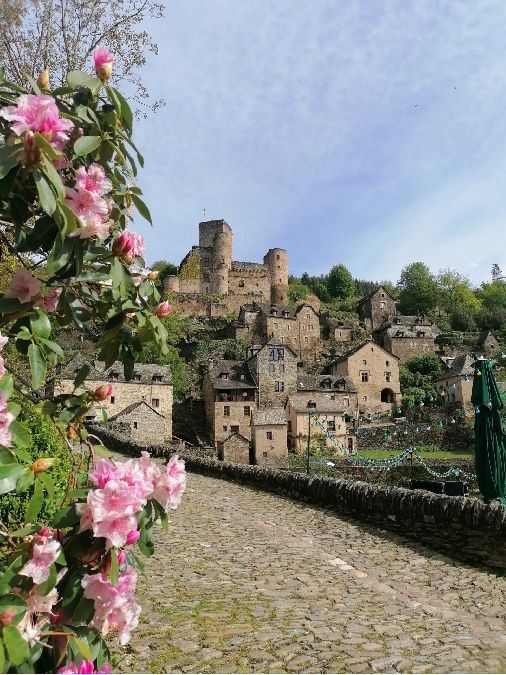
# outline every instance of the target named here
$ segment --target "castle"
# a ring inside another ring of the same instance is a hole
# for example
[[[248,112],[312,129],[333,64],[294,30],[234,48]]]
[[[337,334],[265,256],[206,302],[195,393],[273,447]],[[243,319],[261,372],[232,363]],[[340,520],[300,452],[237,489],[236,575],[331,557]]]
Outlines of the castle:
[[[166,277],[164,281],[164,291],[176,295],[175,304],[183,314],[223,315],[223,313],[238,313],[241,306],[253,302],[279,304],[287,304],[288,274],[288,255],[286,250],[278,248],[269,249],[262,263],[240,262],[233,260],[233,233],[229,225],[223,219],[199,223],[199,245],[193,247],[181,262],[178,275]]]

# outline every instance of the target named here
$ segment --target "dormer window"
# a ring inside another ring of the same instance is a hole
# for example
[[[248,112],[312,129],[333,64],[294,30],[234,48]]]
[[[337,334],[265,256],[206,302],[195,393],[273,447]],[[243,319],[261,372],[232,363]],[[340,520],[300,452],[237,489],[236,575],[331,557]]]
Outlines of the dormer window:
[[[224,380],[227,380],[228,378],[228,373],[221,373],[220,378]]]
[[[289,312],[287,310],[283,310],[282,315],[283,317],[287,318],[289,316]]]
[[[134,378],[132,378],[136,381],[141,381],[141,374],[139,373],[134,373]]]
[[[417,336],[420,337],[425,337],[425,332],[423,331],[418,331]]]
[[[401,319],[399,318],[395,318],[394,321],[394,323],[398,325],[401,324]]]
[[[397,331],[395,336],[398,337],[402,337],[404,336],[404,332],[402,331]]]
[[[322,388],[327,389],[331,389],[331,380],[329,379],[325,380],[323,380],[321,384]]]
[[[163,380],[163,376],[161,375],[156,374],[152,376],[153,383],[154,382],[162,382]]]
[[[244,380],[245,379],[245,375],[244,374],[240,374],[240,380]]]
[[[423,321],[421,317],[417,317],[415,321],[416,324],[422,324]]]
[[[115,372],[116,371],[111,371],[109,374],[109,379],[112,380],[118,380],[119,378],[119,373]]]
[[[337,381],[335,385],[335,388],[340,391],[344,391],[345,389],[345,384],[346,384],[344,380],[340,380],[342,381]]]
[[[271,315],[276,316],[277,316],[277,309],[275,307],[271,307],[271,310],[270,311]]]

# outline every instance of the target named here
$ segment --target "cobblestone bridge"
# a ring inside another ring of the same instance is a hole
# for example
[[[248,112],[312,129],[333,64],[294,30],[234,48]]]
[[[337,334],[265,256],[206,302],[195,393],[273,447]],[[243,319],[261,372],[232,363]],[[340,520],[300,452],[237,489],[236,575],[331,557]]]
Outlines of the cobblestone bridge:
[[[465,566],[399,537],[324,510],[212,478],[189,473],[187,490],[180,508],[173,513],[168,536],[157,528],[155,555],[146,562],[146,578],[139,577],[138,600],[143,606],[141,623],[116,671],[129,672],[251,673],[430,672],[506,673],[505,579],[493,573]]]

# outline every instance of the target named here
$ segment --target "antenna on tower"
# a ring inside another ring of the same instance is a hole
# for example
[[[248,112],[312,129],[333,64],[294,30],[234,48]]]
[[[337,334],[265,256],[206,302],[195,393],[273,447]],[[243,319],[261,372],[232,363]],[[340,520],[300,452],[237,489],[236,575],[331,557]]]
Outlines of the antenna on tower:
[[[206,210],[204,206],[204,221],[206,216]]]

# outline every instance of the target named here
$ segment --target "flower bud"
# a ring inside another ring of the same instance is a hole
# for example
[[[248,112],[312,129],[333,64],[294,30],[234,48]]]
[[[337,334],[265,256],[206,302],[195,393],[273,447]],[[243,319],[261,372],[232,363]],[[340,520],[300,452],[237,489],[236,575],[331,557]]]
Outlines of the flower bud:
[[[6,626],[12,623],[16,616],[15,608],[13,607],[7,607],[0,615],[0,623],[2,626]]]
[[[40,89],[45,90],[49,89],[49,72],[47,68],[39,75],[39,76],[37,80],[37,85],[38,85]]]
[[[147,279],[151,281],[155,281],[159,274],[159,271],[150,271],[147,276]]]
[[[23,144],[24,154],[24,161],[29,165],[33,165],[38,164],[41,160],[41,153],[40,149],[36,145],[34,139],[34,135],[32,131],[27,131],[25,135]]]
[[[167,301],[163,301],[165,302],[160,303],[155,310],[154,314],[160,319],[165,317],[170,313],[171,309],[171,307]]]
[[[126,544],[129,545],[136,543],[140,537],[140,532],[137,530],[133,530],[127,535]]]
[[[36,475],[37,475],[46,471],[56,462],[56,458],[40,458],[30,465],[29,469]]]
[[[110,78],[112,74],[113,68],[113,63],[107,62],[103,64],[98,68],[96,68],[96,73],[97,77],[101,80],[103,84],[107,83]]]
[[[133,245],[133,241],[129,232],[123,232],[114,240],[112,247],[112,251],[115,256],[120,257],[126,256],[132,252]]]
[[[95,401],[105,401],[108,397],[112,395],[113,391],[113,384],[105,384],[100,386],[95,390],[94,397]]]
[[[42,537],[49,537],[51,534],[51,530],[49,527],[45,526],[46,527],[43,527],[39,530],[38,535]]]
[[[119,567],[121,567],[124,563],[126,559],[127,554],[125,550],[123,549],[122,549],[118,551],[118,559]]]
[[[67,430],[67,438],[71,440],[75,439],[78,435],[74,427],[73,426],[69,426]]]

